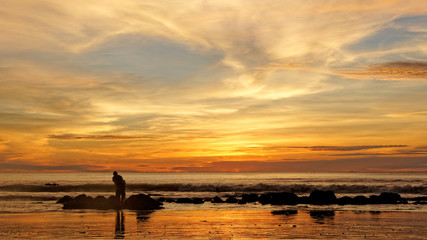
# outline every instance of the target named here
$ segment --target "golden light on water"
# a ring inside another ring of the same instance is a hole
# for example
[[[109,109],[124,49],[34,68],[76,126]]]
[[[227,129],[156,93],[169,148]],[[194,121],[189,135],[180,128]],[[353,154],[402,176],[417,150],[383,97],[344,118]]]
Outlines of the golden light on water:
[[[66,236],[72,238],[133,238],[156,239],[162,238],[175,239],[185,239],[192,238],[199,239],[208,237],[215,238],[249,238],[254,239],[277,238],[307,238],[307,236],[314,236],[318,239],[343,238],[362,238],[366,236],[379,238],[388,237],[399,238],[416,237],[423,233],[423,224],[426,219],[423,213],[394,212],[372,213],[367,212],[313,211],[289,210],[286,214],[276,215],[264,210],[185,210],[177,211],[165,210],[154,212],[106,212],[102,213],[90,212],[68,212],[31,214],[14,214],[12,218],[2,224],[0,236],[33,238],[42,236],[48,238],[60,238]],[[10,217],[10,215],[2,214],[0,220]]]

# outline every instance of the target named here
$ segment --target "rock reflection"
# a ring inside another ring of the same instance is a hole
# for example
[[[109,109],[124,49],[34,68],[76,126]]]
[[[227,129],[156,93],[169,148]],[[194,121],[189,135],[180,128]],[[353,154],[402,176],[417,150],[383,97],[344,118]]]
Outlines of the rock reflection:
[[[281,215],[288,216],[295,215],[299,212],[296,210],[279,210],[277,211],[272,211],[271,213],[274,215]]]
[[[315,211],[310,211],[310,217],[312,217],[313,218],[315,223],[324,224],[325,222],[326,221],[333,220],[335,215],[335,212],[333,211],[323,211],[313,210]]]
[[[147,221],[150,217],[150,214],[154,212],[155,211],[148,210],[144,210],[146,211],[137,211],[136,214],[137,222],[143,222]]]
[[[125,219],[124,214],[122,210],[117,210],[116,214],[115,227],[115,239],[124,239],[125,235]]]

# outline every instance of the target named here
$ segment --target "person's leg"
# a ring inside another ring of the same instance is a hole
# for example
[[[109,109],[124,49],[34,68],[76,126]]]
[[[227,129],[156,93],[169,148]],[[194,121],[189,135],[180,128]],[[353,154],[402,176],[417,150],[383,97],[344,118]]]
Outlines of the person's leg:
[[[115,195],[117,199],[121,200],[120,199],[120,196],[121,194],[119,189],[116,189],[116,195]]]
[[[125,190],[124,189],[120,189],[119,192],[119,197],[118,197],[121,202],[124,202],[125,198]]]

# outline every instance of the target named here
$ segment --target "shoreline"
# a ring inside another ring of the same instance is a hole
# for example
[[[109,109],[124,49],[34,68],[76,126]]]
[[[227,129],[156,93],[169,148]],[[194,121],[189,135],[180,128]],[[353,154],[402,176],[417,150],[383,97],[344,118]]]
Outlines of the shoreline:
[[[392,211],[388,212],[332,210],[325,208],[316,210],[303,209],[275,211],[270,210],[214,209],[181,209],[166,209],[151,211],[138,211],[126,210],[122,211],[106,210],[66,210],[55,212],[31,213],[16,213],[0,214],[0,239],[50,239],[54,238],[67,239],[111,239],[115,238],[136,239],[157,239],[161,238],[172,239],[200,239],[223,238],[230,239],[237,238],[241,239],[268,238],[275,239],[279,238],[290,239],[352,239],[365,237],[383,239],[419,239],[427,234],[427,214],[418,212],[406,212]]]

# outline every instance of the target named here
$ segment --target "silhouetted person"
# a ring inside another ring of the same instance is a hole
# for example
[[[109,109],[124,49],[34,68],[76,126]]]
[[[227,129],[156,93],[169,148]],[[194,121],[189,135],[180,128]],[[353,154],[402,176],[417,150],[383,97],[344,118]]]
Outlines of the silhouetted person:
[[[124,180],[122,176],[118,175],[118,174],[115,170],[113,173],[113,177],[112,179],[115,185],[116,189],[116,197],[121,201],[119,202],[124,202],[126,193],[125,194],[126,183]]]

